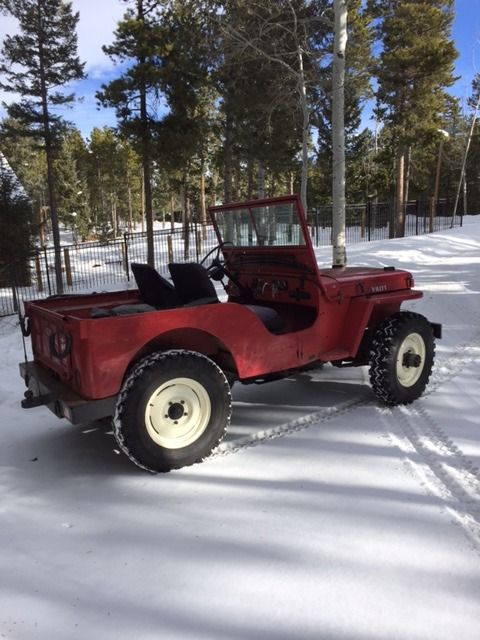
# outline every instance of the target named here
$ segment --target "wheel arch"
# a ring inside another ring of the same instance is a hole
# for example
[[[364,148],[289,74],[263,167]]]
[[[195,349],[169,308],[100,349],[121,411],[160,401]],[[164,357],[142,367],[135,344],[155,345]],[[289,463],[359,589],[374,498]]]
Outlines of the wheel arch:
[[[374,297],[369,298],[363,297],[358,297],[351,300],[343,323],[339,333],[345,350],[355,359],[364,359],[365,352],[368,352],[369,344],[372,334],[385,318],[392,316],[400,311],[402,299],[385,301]]]
[[[156,352],[174,349],[183,349],[200,353],[208,357],[218,365],[222,370],[237,374],[237,366],[231,349],[214,335],[204,330],[191,327],[171,329],[170,330],[154,338],[144,345],[134,356],[130,361],[124,374],[127,375],[137,362],[149,355]]]

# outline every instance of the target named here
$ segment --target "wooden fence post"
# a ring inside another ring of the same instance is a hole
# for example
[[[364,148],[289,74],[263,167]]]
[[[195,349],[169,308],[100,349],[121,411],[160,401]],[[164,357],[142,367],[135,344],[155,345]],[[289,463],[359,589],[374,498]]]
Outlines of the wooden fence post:
[[[64,251],[65,269],[67,285],[72,287],[72,276],[70,258],[69,249],[65,246]]]
[[[35,256],[35,265],[37,284],[38,291],[41,292],[44,290],[42,275],[39,256],[37,253]]]
[[[433,196],[430,200],[429,217],[429,233],[432,233],[434,229],[434,221],[436,202],[436,200]]]

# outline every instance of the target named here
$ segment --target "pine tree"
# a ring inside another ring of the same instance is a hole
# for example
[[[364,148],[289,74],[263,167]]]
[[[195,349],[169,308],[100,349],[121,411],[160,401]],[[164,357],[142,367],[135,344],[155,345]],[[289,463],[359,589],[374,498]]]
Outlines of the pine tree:
[[[0,286],[30,285],[30,275],[28,269],[28,258],[32,248],[31,235],[32,208],[31,203],[16,176],[1,152],[0,155]]]
[[[228,0],[224,2],[225,11],[217,19],[223,39],[223,63],[219,71],[219,89],[223,98],[222,105],[225,123],[223,159],[225,170],[225,200],[232,197],[234,165],[239,162],[248,166],[249,181],[248,192],[252,194],[253,164],[257,165],[257,192],[260,197],[266,190],[266,175],[269,171],[272,186],[280,172],[290,175],[300,167],[301,172],[300,187],[303,202],[306,206],[310,135],[310,116],[309,87],[312,81],[312,69],[320,50],[311,45],[317,42],[321,27],[319,3],[297,0],[270,0],[245,3],[240,0]]]
[[[72,229],[73,241],[77,243],[78,237],[85,238],[89,229],[89,217],[88,194],[85,166],[85,160],[87,152],[85,144],[78,130],[70,130],[64,136],[54,166],[58,205],[58,212],[59,220]]]
[[[122,133],[133,142],[142,160],[147,236],[147,260],[150,265],[154,264],[152,185],[152,164],[158,116],[155,110],[158,106],[159,56],[163,53],[156,12],[160,4],[159,0],[123,0],[133,5],[127,9],[123,19],[118,24],[113,45],[103,47],[104,51],[114,60],[126,63],[127,68],[120,77],[103,86],[97,97],[102,105],[115,108]]]
[[[393,0],[371,0],[370,7],[377,21],[377,33],[383,47],[374,69],[378,82],[377,99],[377,117],[391,129],[394,144],[396,167],[395,234],[401,236],[404,232],[404,208],[406,175],[405,168],[408,148],[420,139],[438,138],[438,129],[442,127],[442,115],[446,108],[447,95],[444,89],[454,83],[453,68],[456,52],[451,35],[454,0],[407,0],[400,2]]]
[[[212,69],[215,65],[214,24],[210,19],[208,8],[194,0],[179,2],[169,0],[164,3],[163,11],[159,17],[159,28],[164,47],[159,78],[159,86],[165,99],[168,112],[163,118],[159,126],[158,147],[162,166],[179,178],[171,183],[177,183],[177,190],[181,192],[181,201],[185,231],[184,238],[188,241],[188,229],[195,196],[200,210],[200,219],[205,220],[206,214],[204,206],[205,175],[212,142],[212,122],[216,114],[215,102],[217,95],[212,80]],[[188,245],[185,253],[188,255]]]
[[[47,212],[48,193],[46,163],[45,154],[42,147],[39,143],[28,136],[28,130],[20,123],[10,118],[6,118],[0,125],[0,133],[2,141],[2,149],[10,165],[22,184],[32,203],[33,217],[32,235],[39,237],[41,245],[45,244],[46,227],[48,223]],[[11,132],[8,136],[6,132]]]
[[[105,236],[108,230],[117,236],[123,226],[127,226],[131,229],[133,224],[141,215],[141,177],[142,171],[139,158],[128,141],[120,137],[116,131],[108,127],[102,129],[94,128],[91,134],[88,149],[88,178],[90,205],[95,231]]]
[[[62,93],[60,88],[72,81],[84,77],[83,65],[77,54],[77,41],[76,28],[80,14],[72,12],[72,3],[61,0],[0,0],[0,9],[19,20],[20,34],[6,36],[1,53],[0,74],[4,78],[0,83],[3,90],[21,95],[21,100],[8,106],[7,111],[10,117],[25,125],[27,134],[42,139],[46,155],[48,184],[48,198],[55,251],[55,272],[57,293],[63,292],[59,229],[54,178],[54,157],[59,131],[62,127],[62,118],[54,112],[58,107],[73,103],[74,94]]]

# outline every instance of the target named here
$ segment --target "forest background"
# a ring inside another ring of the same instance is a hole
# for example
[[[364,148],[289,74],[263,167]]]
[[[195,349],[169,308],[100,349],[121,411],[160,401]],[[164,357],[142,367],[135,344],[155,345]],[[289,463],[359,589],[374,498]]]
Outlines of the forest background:
[[[308,210],[331,203],[332,177],[331,95],[332,91],[333,1],[319,0],[117,0],[123,14],[104,50],[114,64],[111,76],[96,94],[99,109],[114,109],[117,126],[94,127],[87,135],[69,122],[67,107],[77,108],[71,86],[86,76],[77,46],[78,13],[63,0],[0,0],[2,14],[18,19],[19,33],[5,36],[1,53],[0,85],[6,95],[5,116],[0,124],[0,149],[25,189],[24,199],[5,174],[2,179],[3,202],[16,214],[0,217],[2,258],[5,262],[19,254],[19,236],[42,244],[47,225],[72,227],[79,239],[113,237],[141,222],[151,231],[153,219],[182,222],[205,221],[207,204],[302,192]],[[391,202],[396,235],[402,235],[401,217],[406,200],[425,200],[436,208],[441,200],[453,203],[462,191],[458,211],[480,212],[480,139],[475,119],[480,87],[480,75],[475,76],[465,104],[452,95],[457,51],[451,34],[455,8],[454,0],[349,0],[345,87],[346,199],[349,204],[371,201]],[[462,167],[466,157],[465,175],[461,182]]]

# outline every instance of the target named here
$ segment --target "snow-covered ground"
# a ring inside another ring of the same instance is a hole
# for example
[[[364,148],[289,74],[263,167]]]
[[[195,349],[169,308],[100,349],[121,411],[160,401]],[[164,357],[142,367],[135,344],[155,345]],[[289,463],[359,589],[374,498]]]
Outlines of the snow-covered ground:
[[[393,265],[411,270],[425,298],[405,306],[443,324],[444,338],[438,342],[436,367],[425,396],[409,407],[380,408],[369,391],[367,370],[325,368],[264,386],[234,386],[234,417],[228,438],[212,458],[199,465],[158,477],[141,472],[119,453],[108,427],[92,424],[73,427],[42,408],[25,411],[18,405],[24,389],[16,368],[23,355],[21,336],[13,316],[0,320],[0,443],[0,638],[43,640],[269,639],[274,640],[479,640],[480,624],[480,219],[471,217],[463,228],[426,236],[350,247],[349,264]],[[329,264],[329,250],[319,251],[319,263]]]

